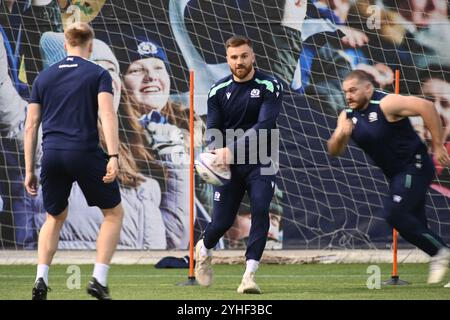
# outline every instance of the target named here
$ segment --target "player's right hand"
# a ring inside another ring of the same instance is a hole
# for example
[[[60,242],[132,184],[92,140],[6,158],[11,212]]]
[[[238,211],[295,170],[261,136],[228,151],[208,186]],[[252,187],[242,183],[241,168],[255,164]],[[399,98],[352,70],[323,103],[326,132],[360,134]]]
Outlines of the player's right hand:
[[[26,190],[29,194],[30,195],[34,197],[37,196],[38,190],[38,181],[37,176],[33,173],[27,173],[25,177],[24,184]]]
[[[114,181],[119,171],[118,160],[116,157],[111,157],[108,162],[106,169],[106,174],[103,178],[103,182],[106,183],[110,183]]]

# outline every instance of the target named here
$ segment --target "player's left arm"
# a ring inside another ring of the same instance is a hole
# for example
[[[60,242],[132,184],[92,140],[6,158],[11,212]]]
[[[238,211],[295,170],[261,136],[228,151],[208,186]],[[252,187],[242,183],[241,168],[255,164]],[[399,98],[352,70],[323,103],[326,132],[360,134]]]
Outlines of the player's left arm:
[[[265,92],[263,96],[263,100],[261,108],[259,114],[257,123],[251,128],[257,132],[262,129],[269,130],[276,127],[276,122],[282,106],[283,93],[283,89],[281,84],[270,80],[270,84],[266,84]],[[242,141],[244,137],[243,137],[236,142],[238,143],[242,143]]]
[[[30,103],[28,106],[26,121],[25,126],[24,142],[25,162],[26,174],[25,178],[24,185],[28,193],[33,196],[36,196],[38,188],[37,185],[37,178],[35,174],[35,167],[36,149],[38,132],[41,121],[41,105],[37,103]]]
[[[450,158],[444,145],[444,132],[439,115],[431,102],[425,99],[413,96],[404,96],[396,94],[390,94],[380,101],[380,107],[386,116],[388,120],[393,121],[399,120],[406,117],[415,116],[421,116],[432,137],[432,147],[436,158],[442,166],[450,166]]]

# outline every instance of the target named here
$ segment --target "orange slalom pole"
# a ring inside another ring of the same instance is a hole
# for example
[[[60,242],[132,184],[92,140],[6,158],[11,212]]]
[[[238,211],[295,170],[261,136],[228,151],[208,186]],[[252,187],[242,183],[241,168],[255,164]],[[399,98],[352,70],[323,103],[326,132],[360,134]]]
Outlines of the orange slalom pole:
[[[383,282],[384,285],[406,285],[410,284],[406,281],[400,279],[398,273],[398,233],[396,229],[394,227],[393,232],[393,243],[392,247],[393,251],[393,262],[391,278],[388,280]],[[400,92],[400,72],[399,70],[395,70],[395,94],[399,94]]]
[[[397,242],[398,234],[396,229],[393,229],[393,262],[392,277],[398,277],[397,258]]]
[[[397,70],[395,70],[395,94],[399,94],[400,92],[400,86],[399,88],[400,82],[400,72],[397,68]]]
[[[393,229],[393,265],[392,276],[394,277],[398,277],[398,267],[397,262],[398,264],[397,257],[397,249],[398,233],[396,229]],[[397,68],[397,70],[395,70],[395,94],[399,94],[400,93],[400,89],[399,85],[400,81],[400,72]]]
[[[189,264],[189,279],[195,279],[194,270],[194,71],[190,69],[190,125],[189,123],[190,131],[190,168],[189,166],[190,178],[189,180],[190,184],[190,208],[189,206],[190,214],[190,234],[189,257],[190,257]]]
[[[392,277],[398,277],[397,252],[398,233],[396,229],[393,229],[393,264]],[[400,80],[400,72],[397,68],[397,70],[395,70],[395,94],[399,94],[400,92],[400,86],[399,88]]]

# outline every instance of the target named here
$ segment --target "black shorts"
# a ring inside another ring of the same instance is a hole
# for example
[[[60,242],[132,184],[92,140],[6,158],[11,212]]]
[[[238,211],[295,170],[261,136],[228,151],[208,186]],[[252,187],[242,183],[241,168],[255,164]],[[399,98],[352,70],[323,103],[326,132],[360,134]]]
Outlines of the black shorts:
[[[89,206],[96,206],[102,209],[108,209],[113,208],[118,205],[121,201],[119,186],[117,180],[111,183],[104,183],[102,179],[106,172],[106,168],[108,161],[107,155],[100,149],[94,151],[64,150],[45,149],[43,153],[41,165],[41,179],[44,207],[47,212],[52,215],[58,215],[68,206],[68,202],[73,182],[77,182],[81,189],[86,199]]]

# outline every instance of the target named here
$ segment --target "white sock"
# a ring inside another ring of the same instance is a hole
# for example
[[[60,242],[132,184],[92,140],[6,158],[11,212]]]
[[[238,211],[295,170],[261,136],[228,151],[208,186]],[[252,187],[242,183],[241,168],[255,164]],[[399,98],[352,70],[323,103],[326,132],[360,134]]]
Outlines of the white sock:
[[[48,286],[48,276],[49,266],[44,264],[38,264],[37,269],[36,282],[39,278],[43,278],[44,281],[47,286]]]
[[[204,244],[203,244],[200,249],[200,255],[203,256],[212,256],[212,251],[211,249],[207,249]]]
[[[257,270],[259,266],[259,261],[251,259],[250,259],[246,261],[246,270],[244,274],[244,276],[249,276],[251,272],[252,273],[255,273]]]
[[[108,273],[110,266],[105,264],[97,263],[95,263],[93,274],[93,277],[97,279],[97,280],[101,285],[106,287],[107,285],[107,281]]]

